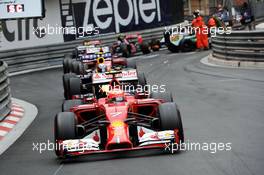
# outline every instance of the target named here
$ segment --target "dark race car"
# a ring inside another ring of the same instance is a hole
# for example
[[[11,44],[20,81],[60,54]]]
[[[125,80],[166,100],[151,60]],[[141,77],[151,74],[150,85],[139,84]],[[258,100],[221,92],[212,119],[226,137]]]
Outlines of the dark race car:
[[[178,33],[174,34],[172,30],[164,32],[164,36],[165,44],[170,51],[172,52],[176,52],[183,51],[181,52],[194,51],[196,48],[196,37],[194,33],[191,33],[187,31],[182,31]]]
[[[100,45],[101,41],[87,41],[86,45],[82,46],[78,46],[75,50],[72,55],[65,55],[64,59],[63,60],[63,68],[64,74],[72,72],[73,73],[79,74],[84,71],[85,71],[85,69],[95,68],[96,64],[97,58],[102,57],[106,59],[111,60],[113,59],[113,63],[119,64],[121,59],[122,60],[121,64],[126,64],[126,62],[125,58],[118,57],[114,57],[110,51],[109,47],[106,46],[102,47]],[[98,53],[103,52],[103,55]]]
[[[120,70],[136,69],[136,64],[134,60],[127,61],[125,57],[120,57],[112,56],[109,47],[100,47],[92,45],[88,45],[90,46],[85,46],[85,52],[80,52],[77,58],[73,59],[67,56],[65,58],[63,62],[64,71],[63,80],[64,95],[67,100],[72,98],[73,87],[71,82],[70,84],[70,78],[79,78],[81,83],[85,85],[93,83],[93,79],[98,79],[99,75],[101,77],[100,79],[102,80],[104,72],[117,69]],[[76,82],[74,86],[76,88]],[[125,75],[125,70],[124,73]]]

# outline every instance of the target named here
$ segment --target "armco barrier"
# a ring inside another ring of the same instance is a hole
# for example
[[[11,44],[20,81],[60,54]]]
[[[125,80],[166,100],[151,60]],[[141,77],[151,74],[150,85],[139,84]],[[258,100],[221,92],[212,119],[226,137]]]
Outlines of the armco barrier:
[[[65,54],[73,53],[72,52],[74,48],[82,43],[82,40],[77,40],[75,41],[58,44],[28,48],[0,51],[0,59],[6,61],[9,67],[9,72],[16,72],[31,69],[47,67],[51,66],[60,65]],[[161,39],[163,36],[163,32],[165,31],[164,27],[156,28],[155,29],[139,31],[145,41],[149,41],[153,39]],[[118,34],[111,34],[107,35],[101,35],[94,37],[90,37],[90,39],[94,39],[93,38],[101,40],[104,45],[111,45],[115,41]],[[186,25],[186,23],[181,23],[182,25]],[[134,31],[129,33],[135,33]]]
[[[264,62],[264,32],[263,30],[261,31],[232,31],[231,34],[217,34],[217,36],[212,38],[212,46],[213,54],[212,54],[214,58],[226,60],[231,61],[239,61],[244,62],[242,61],[259,62]]]
[[[1,61],[0,62],[0,121],[1,121],[10,113],[11,109],[11,97],[9,84],[9,80],[7,70],[7,64],[5,62]]]

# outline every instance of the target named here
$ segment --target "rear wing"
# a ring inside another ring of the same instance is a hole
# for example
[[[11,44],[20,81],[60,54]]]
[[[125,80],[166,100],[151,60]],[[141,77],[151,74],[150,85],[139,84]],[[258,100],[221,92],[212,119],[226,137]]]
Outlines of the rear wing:
[[[109,47],[97,47],[85,46],[81,46],[77,48],[78,52],[78,55],[80,59],[80,61],[85,62],[93,61],[100,57],[103,57],[107,59],[107,58],[111,58],[112,56],[111,52],[110,51]],[[97,53],[101,52],[102,51],[104,52],[100,55]]]
[[[100,84],[107,83],[111,82],[114,76],[115,76],[116,79],[121,82],[124,81],[137,81],[138,79],[137,70],[135,69],[129,69],[125,70],[121,70],[123,71],[115,75],[106,73],[94,73],[92,77],[92,84]]]

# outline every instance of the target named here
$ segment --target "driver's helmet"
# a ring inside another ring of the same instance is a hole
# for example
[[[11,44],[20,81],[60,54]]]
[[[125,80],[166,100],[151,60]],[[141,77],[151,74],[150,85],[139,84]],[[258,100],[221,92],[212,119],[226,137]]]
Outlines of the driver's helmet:
[[[124,102],[125,100],[125,95],[124,91],[121,90],[116,88],[117,89],[114,89],[110,91],[109,91],[107,96],[108,102]]]
[[[125,35],[123,34],[119,34],[117,38],[117,39],[121,41],[125,39]]]
[[[198,9],[194,11],[193,14],[196,19],[199,15],[200,17],[200,9],[199,11]]]

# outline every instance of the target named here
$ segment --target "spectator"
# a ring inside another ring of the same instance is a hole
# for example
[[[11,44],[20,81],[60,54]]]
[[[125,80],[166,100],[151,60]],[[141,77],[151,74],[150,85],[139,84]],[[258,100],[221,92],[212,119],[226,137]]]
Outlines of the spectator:
[[[244,3],[243,4],[241,10],[241,14],[242,18],[241,20],[241,24],[245,26],[246,29],[251,30],[252,30],[252,23],[254,20],[254,15],[253,17],[251,9],[247,2],[246,2]]]
[[[222,22],[224,26],[227,26],[231,24],[229,24],[230,22],[229,13],[227,9],[222,7],[221,3],[220,5],[219,3],[218,8],[216,15],[218,19]]]

